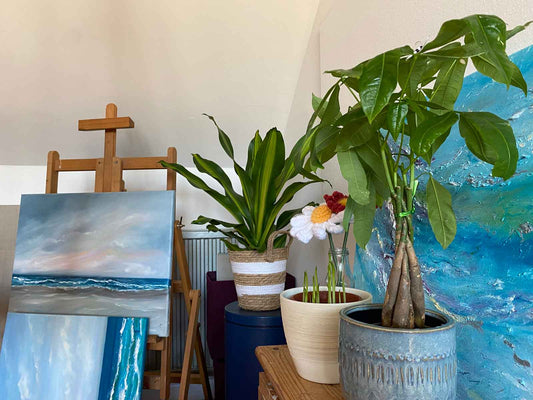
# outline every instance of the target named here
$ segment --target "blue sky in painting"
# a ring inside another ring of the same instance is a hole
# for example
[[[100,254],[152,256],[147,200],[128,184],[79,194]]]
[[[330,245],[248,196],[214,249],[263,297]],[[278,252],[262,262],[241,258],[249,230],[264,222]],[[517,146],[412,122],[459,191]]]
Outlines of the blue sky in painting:
[[[154,192],[104,193],[61,194],[41,195],[22,195],[14,267],[15,274],[141,278],[170,278],[170,273],[175,193],[171,191]]]
[[[0,356],[0,399],[5,400],[38,400],[44,399],[65,400],[70,399],[97,400],[98,396],[108,317],[44,315],[9,313]]]

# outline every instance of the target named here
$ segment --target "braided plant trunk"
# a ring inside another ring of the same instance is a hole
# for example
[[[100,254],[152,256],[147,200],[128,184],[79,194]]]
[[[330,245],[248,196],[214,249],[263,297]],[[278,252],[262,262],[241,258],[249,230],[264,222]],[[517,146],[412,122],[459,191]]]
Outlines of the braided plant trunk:
[[[387,327],[404,328],[410,329],[425,327],[425,309],[424,294],[420,266],[413,245],[412,203],[412,197],[410,187],[402,191],[398,186],[396,192],[392,197],[394,213],[396,217],[395,250],[395,255],[388,282],[382,313],[382,325]],[[410,208],[406,208],[406,204],[410,204]]]

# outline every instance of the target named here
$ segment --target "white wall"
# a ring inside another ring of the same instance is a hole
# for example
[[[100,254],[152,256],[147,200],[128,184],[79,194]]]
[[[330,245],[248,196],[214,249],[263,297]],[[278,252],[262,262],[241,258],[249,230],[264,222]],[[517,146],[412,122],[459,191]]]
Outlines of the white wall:
[[[145,0],[54,0],[48,1],[18,0],[2,2],[0,17],[0,73],[2,77],[2,95],[0,99],[0,165],[45,165],[47,149],[56,149],[69,158],[96,157],[102,153],[102,133],[76,133],[78,119],[103,117],[106,103],[116,102],[120,116],[130,115],[136,122],[135,129],[120,133],[118,141],[119,156],[161,155],[172,145],[178,147],[178,160],[192,166],[189,154],[200,151],[227,166],[231,165],[212,144],[216,139],[216,132],[202,113],[213,114],[236,141],[237,154],[242,154],[256,129],[264,131],[274,126],[285,129],[301,65],[319,0],[268,1],[252,2],[244,0],[160,0],[156,2]]]

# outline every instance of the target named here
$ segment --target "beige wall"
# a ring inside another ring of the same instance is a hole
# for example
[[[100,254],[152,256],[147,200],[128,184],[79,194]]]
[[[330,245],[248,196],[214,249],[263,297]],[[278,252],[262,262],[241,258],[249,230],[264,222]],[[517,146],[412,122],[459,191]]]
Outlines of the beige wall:
[[[202,112],[214,115],[235,140],[237,154],[242,154],[256,129],[264,131],[274,126],[285,130],[300,69],[318,5],[318,0],[264,1],[228,0],[160,0],[155,2],[146,0],[54,0],[43,2],[32,0],[3,1],[0,16],[0,73],[2,77],[2,95],[0,99],[0,137],[0,165],[45,165],[47,149],[56,149],[67,157],[96,157],[102,152],[102,135],[98,133],[76,133],[78,119],[103,117],[106,102],[116,102],[120,115],[129,115],[136,121],[136,128],[119,135],[119,155],[161,155],[169,145],[177,145],[179,159],[191,166],[190,153],[199,152],[230,165],[215,145],[216,133]]]

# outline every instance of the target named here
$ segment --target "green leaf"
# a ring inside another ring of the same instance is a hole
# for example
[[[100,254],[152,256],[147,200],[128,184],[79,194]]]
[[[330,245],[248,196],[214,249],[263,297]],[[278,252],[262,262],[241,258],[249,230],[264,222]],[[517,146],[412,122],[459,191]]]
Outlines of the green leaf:
[[[388,187],[386,175],[381,157],[380,143],[378,138],[374,137],[363,146],[357,148],[356,151],[361,161],[369,168],[373,175],[374,185],[376,189],[380,189],[379,193],[386,196],[388,193],[386,189],[382,189]],[[390,158],[390,150],[386,146],[385,152]]]
[[[518,156],[515,137],[512,129],[508,122],[491,113],[485,112],[462,112],[460,115],[459,128],[461,136],[465,139],[466,144],[469,149],[475,156],[484,161],[493,165],[492,175],[506,179],[510,178],[516,171]]]
[[[462,87],[464,75],[466,70],[467,60],[461,58],[457,59],[448,60],[442,64],[441,68],[437,76],[430,99],[431,102],[440,105],[448,110],[452,110]]]
[[[330,125],[323,127],[319,125],[317,134],[316,134],[314,142],[311,148],[311,156],[310,160],[314,162],[309,164],[312,171],[318,168],[323,168],[322,164],[328,161],[336,154],[335,150],[340,129]]]
[[[197,154],[193,154],[193,162],[200,172],[207,174],[213,178],[224,188],[227,198],[233,203],[235,208],[245,219],[251,226],[252,223],[252,218],[243,196],[236,193],[229,178],[222,168],[212,161],[203,158]]]
[[[485,52],[475,43],[470,43],[463,46],[459,42],[454,42],[438,50],[430,52],[425,53],[421,54],[426,57],[432,57],[449,59],[468,58],[481,55]]]
[[[398,64],[400,57],[393,51],[381,54],[369,61],[365,64],[359,84],[362,108],[369,121],[372,122],[382,109],[387,105],[392,94],[397,85]]]
[[[363,114],[362,117],[348,122],[340,131],[336,151],[346,151],[354,147],[361,146],[370,140],[376,134],[376,130],[371,126],[366,117]]]
[[[327,125],[331,124],[334,120],[340,116],[339,95],[340,88],[337,84],[332,92],[322,117],[321,118],[321,125]]]
[[[276,218],[287,203],[291,201],[296,193],[308,185],[314,183],[313,181],[309,181],[305,182],[294,182],[287,187],[279,198],[276,203],[270,206],[270,210],[266,221],[263,225],[263,233],[261,231],[260,242],[266,242],[271,232],[275,222]]]
[[[401,88],[405,90],[406,95],[410,97],[415,95],[419,86],[425,86],[430,79],[434,79],[433,77],[438,71],[443,61],[442,59],[427,57],[422,57],[418,54],[413,57],[400,60],[398,72],[398,80]]]
[[[164,161],[160,161],[160,164],[164,167],[175,171],[186,179],[192,186],[202,190],[224,207],[238,222],[243,223],[243,216],[239,212],[234,202],[230,201],[230,199],[207,185],[203,180],[192,173],[180,164],[168,163]]]
[[[343,78],[347,77],[360,79],[363,69],[364,66],[367,61],[365,61],[350,69],[339,69],[326,71],[324,72],[330,74],[333,76],[339,78]]]
[[[350,227],[351,220],[354,214],[355,207],[357,203],[350,197],[348,197],[345,207],[343,218],[343,227],[346,233],[349,229],[349,225]]]
[[[466,35],[465,40],[466,44],[474,42],[483,50],[483,54],[477,57],[472,58],[474,65],[479,72],[490,77],[496,81],[505,84],[509,87],[513,82],[513,75],[515,78],[514,83],[521,81],[516,79],[517,72],[505,51],[506,43],[506,27],[504,21],[495,16],[487,15],[474,15],[466,18],[472,30],[471,34]],[[522,85],[518,86],[527,96],[527,87]]]
[[[249,240],[251,233],[245,224],[237,224],[219,220],[207,217],[201,215],[193,221],[192,220],[192,224],[199,225],[211,225],[216,228],[216,233],[217,232],[221,232],[223,233],[228,231],[219,229],[218,226],[219,225],[225,228],[229,228],[235,231],[237,233],[227,235],[225,236],[231,237],[237,240],[244,245],[249,247],[254,245]],[[209,230],[214,232],[215,229],[207,227]]]
[[[439,31],[436,37],[432,41],[428,43],[423,47],[422,52],[424,52],[447,44],[454,41],[469,32],[468,25],[464,19],[455,19],[444,22]]]
[[[350,196],[359,204],[368,204],[369,200],[369,192],[367,186],[367,179],[365,171],[359,159],[355,150],[353,149],[346,151],[338,152],[337,157],[341,172],[348,183],[348,188]]]
[[[397,139],[400,133],[405,122],[406,117],[408,112],[408,105],[403,102],[398,102],[400,103],[395,103],[389,106],[387,116],[388,127],[391,134],[395,141]]]
[[[234,152],[232,144],[230,139],[225,133],[218,125],[214,117],[204,113],[203,115],[207,116],[214,124],[217,128],[219,137],[219,141],[222,147],[228,156],[234,161]]]
[[[256,230],[256,238],[263,234],[264,224],[273,205],[276,197],[275,180],[281,173],[284,167],[285,161],[285,149],[282,135],[277,129],[273,128],[266,135],[257,153],[252,170],[252,180],[254,184],[254,203],[253,212]]]
[[[452,207],[452,201],[451,194],[440,183],[430,176],[427,184],[426,195],[428,215],[431,226],[437,240],[441,245],[445,249],[451,244],[455,236],[457,228],[455,214]]]
[[[252,167],[254,164],[255,158],[258,152],[262,142],[262,139],[260,135],[259,136],[259,131],[256,131],[254,137],[250,142],[248,148],[248,154],[247,163],[245,169],[248,174],[249,174],[250,178],[252,177]]]
[[[533,21],[529,21],[523,25],[519,25],[512,29],[507,31],[506,33],[506,37],[507,41],[509,39],[518,33],[522,31],[532,23],[533,23]]]
[[[369,241],[371,236],[376,207],[376,193],[374,189],[372,181],[369,181],[369,202],[365,205],[361,205],[355,202],[354,211],[354,219],[353,232],[357,244],[364,249]]]
[[[437,115],[432,118],[424,120],[411,134],[410,145],[411,147],[417,155],[422,155],[431,150],[431,147],[437,138],[447,133],[453,125],[457,122],[458,118],[455,112],[448,112],[445,114]]]

